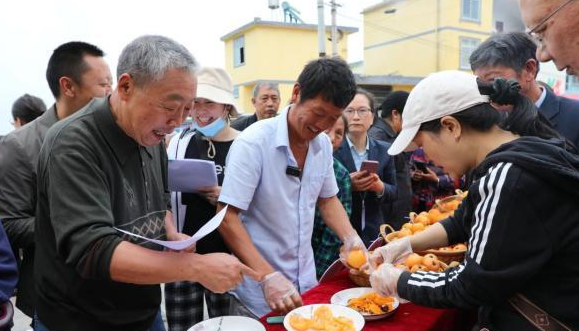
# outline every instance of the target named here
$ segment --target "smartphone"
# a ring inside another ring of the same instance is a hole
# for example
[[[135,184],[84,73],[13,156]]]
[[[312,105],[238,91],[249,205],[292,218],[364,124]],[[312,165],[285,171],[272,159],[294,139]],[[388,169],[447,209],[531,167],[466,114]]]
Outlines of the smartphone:
[[[419,161],[414,161],[414,166],[415,164],[416,169],[424,173],[428,173],[427,167],[426,163]]]
[[[364,171],[364,170],[368,171],[369,174],[373,174],[377,173],[378,167],[378,161],[370,160],[366,160],[362,162],[360,169],[360,171]]]

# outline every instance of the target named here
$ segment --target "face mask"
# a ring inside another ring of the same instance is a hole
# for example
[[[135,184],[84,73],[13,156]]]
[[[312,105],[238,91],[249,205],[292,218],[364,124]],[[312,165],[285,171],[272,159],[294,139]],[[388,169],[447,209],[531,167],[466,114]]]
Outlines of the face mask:
[[[226,125],[226,121],[221,117],[219,118],[213,122],[203,127],[199,127],[196,122],[193,122],[193,129],[195,129],[201,133],[206,137],[211,138],[218,134]]]

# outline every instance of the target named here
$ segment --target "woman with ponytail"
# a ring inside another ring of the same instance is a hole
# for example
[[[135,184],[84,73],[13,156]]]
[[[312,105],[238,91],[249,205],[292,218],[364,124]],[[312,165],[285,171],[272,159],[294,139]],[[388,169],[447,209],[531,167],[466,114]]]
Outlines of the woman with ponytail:
[[[479,308],[478,328],[493,330],[538,330],[547,323],[551,326],[542,330],[579,330],[579,324],[579,212],[579,158],[558,134],[546,124],[530,101],[518,93],[519,86],[515,81],[496,80],[491,84],[480,81],[473,75],[456,71],[445,71],[428,76],[415,87],[410,95],[403,113],[402,131],[388,152],[393,155],[413,148],[422,147],[428,158],[456,177],[470,172],[471,178],[468,195],[453,216],[438,223],[415,235],[397,240],[375,251],[371,256],[369,266],[372,271],[370,279],[373,288],[382,295],[393,295],[425,306],[442,307]],[[403,262],[409,254],[461,242],[468,244],[465,260],[457,267],[441,272],[423,272],[409,273],[393,266]],[[490,104],[512,105],[508,111],[499,111]]]

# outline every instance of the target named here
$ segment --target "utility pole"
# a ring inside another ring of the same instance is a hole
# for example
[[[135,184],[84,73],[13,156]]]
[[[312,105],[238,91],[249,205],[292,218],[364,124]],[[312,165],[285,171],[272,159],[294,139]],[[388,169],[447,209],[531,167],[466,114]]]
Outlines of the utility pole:
[[[440,8],[441,6],[440,1],[442,0],[437,0],[436,5],[436,32],[435,36],[436,40],[436,72],[440,71],[440,36],[439,32],[440,24],[440,19],[441,13]]]
[[[336,56],[338,55],[337,44],[338,43],[337,36],[337,27],[336,20],[337,6],[339,6],[336,2],[335,0],[331,0],[330,5],[331,3],[331,14],[332,24],[331,29],[332,51],[332,56]]]
[[[326,35],[325,31],[324,10],[324,5],[323,0],[317,0],[318,18],[318,43],[319,57],[325,57],[326,55],[325,43]]]

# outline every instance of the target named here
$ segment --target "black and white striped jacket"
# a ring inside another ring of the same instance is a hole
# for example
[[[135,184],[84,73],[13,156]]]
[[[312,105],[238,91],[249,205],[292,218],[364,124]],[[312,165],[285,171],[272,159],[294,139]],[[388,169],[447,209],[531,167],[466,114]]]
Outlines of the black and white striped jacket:
[[[468,196],[452,217],[441,222],[448,234],[450,243],[467,242],[469,247],[464,261],[460,266],[441,273],[427,272],[403,273],[398,282],[398,291],[400,296],[416,303],[434,307],[446,307],[479,308],[479,325],[493,330],[537,330],[510,306],[507,300],[516,293],[521,293],[554,317],[579,330],[579,170],[579,157],[562,149],[559,141],[548,141],[533,137],[524,137],[500,147],[491,153],[475,170]]]

